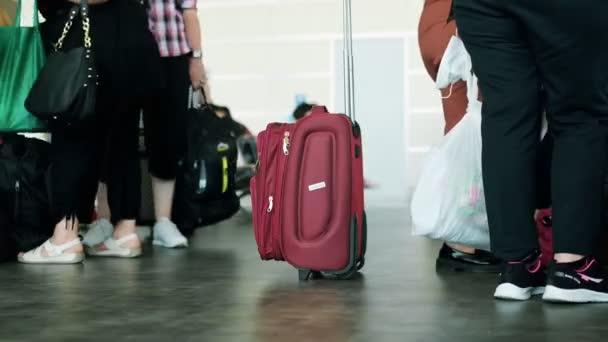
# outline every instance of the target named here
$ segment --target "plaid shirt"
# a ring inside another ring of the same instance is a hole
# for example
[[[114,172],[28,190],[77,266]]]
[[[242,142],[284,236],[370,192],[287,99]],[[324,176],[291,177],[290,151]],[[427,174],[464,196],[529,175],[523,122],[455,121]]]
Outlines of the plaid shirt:
[[[148,0],[148,10],[149,26],[157,41],[159,46],[160,55],[163,57],[174,57],[184,55],[190,53],[191,49],[187,41],[183,16],[183,9],[196,9],[197,0]]]

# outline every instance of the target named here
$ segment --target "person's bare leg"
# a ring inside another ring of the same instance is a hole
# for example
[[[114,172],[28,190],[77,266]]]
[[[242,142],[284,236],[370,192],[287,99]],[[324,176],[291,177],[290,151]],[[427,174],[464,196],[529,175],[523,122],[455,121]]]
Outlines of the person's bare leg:
[[[54,233],[51,239],[51,243],[55,245],[61,245],[71,241],[79,238],[79,223],[78,219],[74,217],[74,218],[69,220],[65,218],[56,225],[55,228]],[[68,253],[73,252],[82,252],[84,247],[80,244],[67,250]]]
[[[69,242],[79,238],[79,223],[77,218],[71,219],[63,218],[55,227],[53,235],[49,241],[54,245],[62,245]],[[75,246],[66,250],[64,253],[83,253],[83,247],[81,243]],[[48,256],[47,251],[43,247],[41,255]],[[24,254],[22,252],[20,255]]]
[[[476,250],[475,248],[462,245],[446,243],[451,248],[464,253],[470,254],[474,254]]]
[[[558,253],[554,255],[554,259],[559,263],[570,263],[578,261],[586,257],[584,256],[575,254],[563,253]]]
[[[97,196],[97,219],[110,219],[111,215],[110,209],[108,203],[108,198],[107,187],[104,183],[99,183],[98,191]]]
[[[172,214],[172,207],[175,188],[175,180],[163,180],[152,176],[152,187],[156,220],[159,221],[162,219],[170,219]]]

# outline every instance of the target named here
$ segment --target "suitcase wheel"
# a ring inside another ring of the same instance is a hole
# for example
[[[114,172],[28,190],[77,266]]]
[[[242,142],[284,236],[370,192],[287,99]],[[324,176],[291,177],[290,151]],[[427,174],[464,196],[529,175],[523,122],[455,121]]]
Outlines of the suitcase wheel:
[[[301,281],[307,281],[311,279],[318,279],[323,277],[322,273],[321,272],[304,269],[298,269],[298,274],[300,282]]]
[[[362,269],[364,267],[365,263],[365,257],[361,257],[357,264],[357,268],[356,268],[358,271]]]

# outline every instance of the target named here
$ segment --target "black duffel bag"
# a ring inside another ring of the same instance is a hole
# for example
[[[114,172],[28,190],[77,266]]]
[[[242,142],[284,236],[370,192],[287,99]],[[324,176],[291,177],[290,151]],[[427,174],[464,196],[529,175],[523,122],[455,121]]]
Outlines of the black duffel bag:
[[[205,103],[200,109],[192,108],[188,111],[187,134],[188,139],[185,157],[180,160],[173,206],[173,220],[183,234],[187,236],[192,235],[196,228],[211,225],[232,217],[240,208],[240,201],[236,193],[235,180],[238,153],[237,148],[237,126],[229,114],[218,107]]]
[[[50,163],[49,154],[49,144],[42,140],[26,138],[15,134],[0,135],[0,241],[0,248],[0,260],[13,259],[17,251],[27,251],[40,245],[52,236],[53,227],[48,196],[47,177]]]

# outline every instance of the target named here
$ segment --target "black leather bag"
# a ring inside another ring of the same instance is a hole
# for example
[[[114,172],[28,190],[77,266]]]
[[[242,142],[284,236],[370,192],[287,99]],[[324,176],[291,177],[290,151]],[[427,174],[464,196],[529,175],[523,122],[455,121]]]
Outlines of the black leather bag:
[[[96,90],[98,83],[98,75],[96,71],[94,55],[91,46],[89,10],[87,0],[82,0],[80,6],[76,5],[69,11],[69,18],[65,25],[61,36],[54,46],[54,51],[50,53],[44,66],[31,90],[25,103],[26,109],[39,118],[52,123],[72,124],[86,121],[94,116],[96,100]],[[71,49],[66,51],[62,50],[63,42],[69,33],[73,22],[79,14],[82,19],[82,26],[84,34],[83,46]]]

